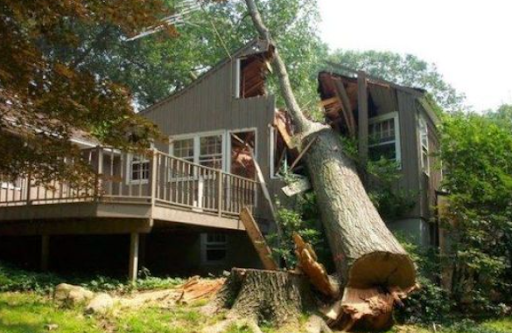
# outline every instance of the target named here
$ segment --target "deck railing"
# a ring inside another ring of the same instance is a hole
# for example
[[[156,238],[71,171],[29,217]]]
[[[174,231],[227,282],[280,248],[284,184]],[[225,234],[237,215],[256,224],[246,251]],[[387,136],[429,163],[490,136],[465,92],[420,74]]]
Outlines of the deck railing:
[[[95,178],[89,186],[79,186],[64,182],[53,181],[49,184],[38,184],[28,177],[20,181],[20,186],[3,185],[0,189],[0,206],[31,205],[92,201],[119,203],[145,203],[153,205],[173,207],[220,215],[238,215],[245,205],[255,209],[258,187],[257,181],[228,173],[221,170],[193,163],[155,150],[139,155],[130,154],[111,148],[97,147],[81,151],[94,170]]]

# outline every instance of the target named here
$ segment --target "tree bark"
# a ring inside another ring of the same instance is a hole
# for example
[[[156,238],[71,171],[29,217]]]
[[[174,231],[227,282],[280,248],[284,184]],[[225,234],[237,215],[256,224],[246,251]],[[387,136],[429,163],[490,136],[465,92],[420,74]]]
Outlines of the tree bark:
[[[213,301],[215,312],[221,309],[230,309],[228,319],[237,318],[252,321],[257,323],[261,321],[271,322],[277,326],[297,322],[303,310],[307,310],[313,302],[308,280],[302,275],[289,272],[234,268],[226,282]]]
[[[275,73],[278,75],[281,91],[298,134],[305,142],[309,142],[314,135],[317,139],[306,154],[306,162],[317,198],[319,207],[336,268],[342,285],[356,288],[389,287],[399,287],[405,290],[415,285],[415,267],[409,256],[388,229],[370,200],[356,171],[355,165],[343,152],[341,141],[336,133],[329,128],[310,121],[303,115],[293,93],[285,66],[276,48],[273,63]],[[246,0],[246,4],[254,24],[261,38],[271,41],[269,30],[265,27],[254,0]]]

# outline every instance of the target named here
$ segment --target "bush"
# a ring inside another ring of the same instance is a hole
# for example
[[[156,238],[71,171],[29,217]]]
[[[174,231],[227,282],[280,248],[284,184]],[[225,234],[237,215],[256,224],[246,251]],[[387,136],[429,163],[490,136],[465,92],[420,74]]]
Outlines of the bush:
[[[332,260],[321,223],[314,193],[309,192],[307,193],[298,195],[294,206],[289,208],[279,207],[276,221],[282,233],[279,245],[278,242],[278,234],[272,234],[266,237],[271,245],[272,251],[285,261],[287,268],[293,268],[296,264],[296,257],[294,251],[293,233],[298,233],[304,240],[312,245],[316,252],[320,262],[324,264],[329,270]]]
[[[42,273],[30,272],[18,269],[10,265],[4,263],[0,263],[0,292],[15,291],[32,291],[40,293],[47,293],[53,290],[54,286],[62,281],[57,275],[50,273]]]
[[[421,248],[405,240],[403,236],[397,234],[397,237],[403,246],[408,252],[418,268],[418,282],[420,285],[420,289],[412,293],[404,302],[404,306],[397,311],[397,318],[402,322],[414,324],[427,324],[444,322],[450,319],[450,314],[454,308],[454,304],[446,291],[435,282],[439,277],[436,272],[440,272],[440,267],[438,257],[438,253],[433,249]]]
[[[135,286],[128,281],[99,275],[93,276],[83,276],[63,277],[53,273],[42,273],[26,271],[5,263],[0,263],[0,292],[12,292],[16,291],[21,292],[31,291],[43,294],[53,292],[55,286],[63,282],[81,286],[95,292],[117,292],[121,293],[136,290],[147,290],[171,288],[183,283],[183,279],[167,277],[162,278],[151,276],[149,270],[143,268],[140,273],[137,282]]]

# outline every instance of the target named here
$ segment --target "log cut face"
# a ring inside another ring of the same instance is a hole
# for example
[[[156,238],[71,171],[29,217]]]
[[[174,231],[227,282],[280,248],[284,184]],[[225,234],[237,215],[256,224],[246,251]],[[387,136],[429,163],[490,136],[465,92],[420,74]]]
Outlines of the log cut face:
[[[327,236],[337,270],[341,277],[341,283],[346,286],[356,288],[369,288],[377,286],[407,289],[415,285],[415,267],[408,255],[389,230],[370,200],[357,173],[354,163],[340,151],[342,147],[341,143],[337,135],[329,129],[323,129],[311,135],[317,136],[317,142],[312,146],[307,155],[306,160],[317,198]]]

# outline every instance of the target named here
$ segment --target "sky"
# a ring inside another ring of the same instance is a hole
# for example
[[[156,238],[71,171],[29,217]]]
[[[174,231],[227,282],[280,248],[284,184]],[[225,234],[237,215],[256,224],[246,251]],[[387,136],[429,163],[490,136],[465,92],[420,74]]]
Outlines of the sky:
[[[512,0],[431,0],[427,1],[411,0],[318,0],[322,19],[320,24],[321,36],[331,49],[341,48],[346,49],[392,51],[404,54],[409,53],[436,65],[446,81],[467,97],[466,102],[478,111],[497,107],[503,103],[512,103]]]

